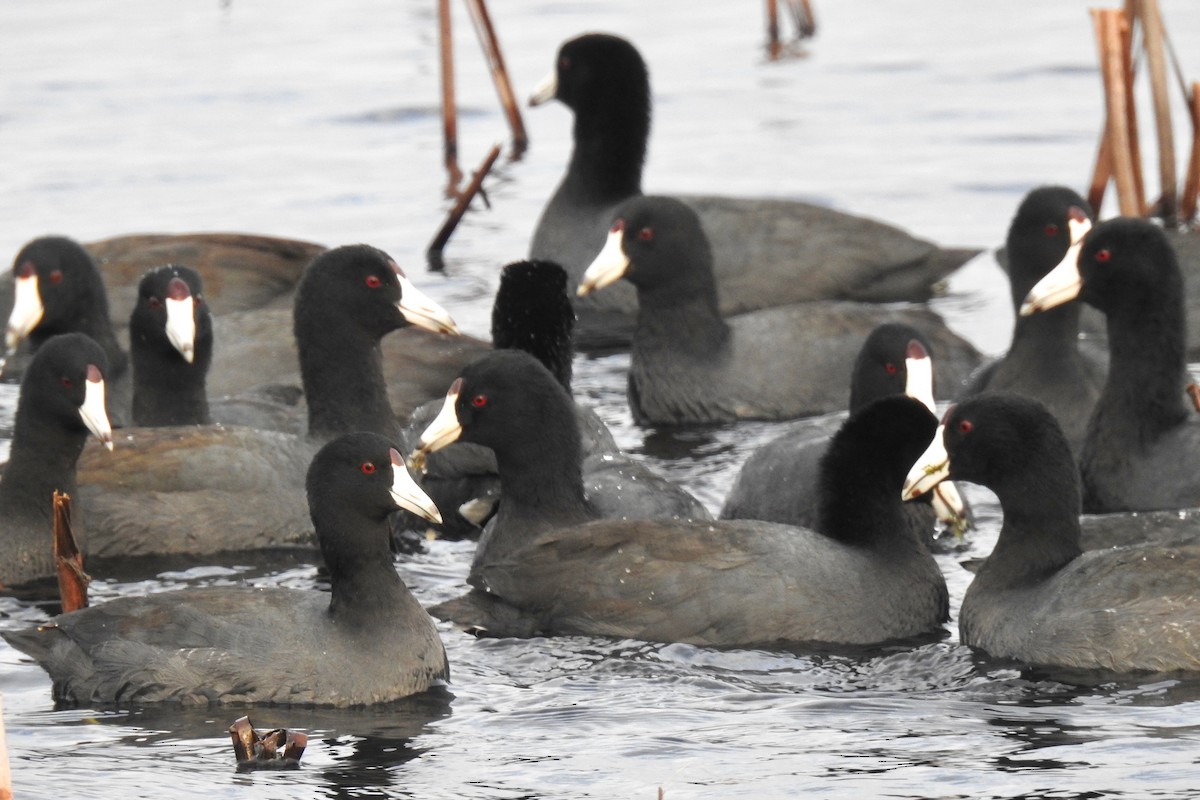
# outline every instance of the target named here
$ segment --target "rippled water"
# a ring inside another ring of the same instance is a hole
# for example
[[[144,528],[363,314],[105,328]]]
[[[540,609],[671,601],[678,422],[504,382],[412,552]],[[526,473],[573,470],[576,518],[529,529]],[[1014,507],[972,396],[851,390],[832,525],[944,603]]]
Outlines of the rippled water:
[[[311,742],[298,772],[236,775],[225,729],[241,710],[54,711],[45,674],[0,644],[0,683],[18,796],[177,797],[655,797],[660,786],[669,798],[756,797],[1195,797],[1200,683],[1173,679],[1068,680],[982,660],[960,645],[952,622],[944,639],[911,649],[788,653],[576,638],[524,641],[478,640],[444,629],[454,679],[447,691],[402,706],[353,712],[255,709],[255,724],[305,729]],[[33,236],[56,231],[85,240],[138,231],[243,230],[339,243],[369,240],[416,268],[448,205],[443,196],[434,4],[357,0],[317,7],[278,0],[174,3],[10,0],[0,5],[0,136],[6,165],[0,177],[0,253],[13,254]],[[877,216],[949,245],[995,246],[1023,192],[1043,182],[1082,186],[1089,176],[1102,115],[1091,30],[1084,0],[896,3],[815,0],[820,32],[803,57],[775,64],[764,61],[762,8],[753,3],[511,0],[491,7],[513,78],[522,96],[548,70],[559,41],[586,30],[612,30],[634,39],[651,64],[656,105],[646,190],[795,196]],[[569,112],[555,105],[525,113],[532,148],[519,162],[501,161],[488,184],[493,208],[469,214],[447,250],[447,275],[417,275],[471,332],[484,336],[498,266],[523,255],[536,215],[561,174],[569,148]],[[779,428],[752,424],[669,435],[634,428],[624,403],[624,356],[579,361],[576,388],[612,426],[622,444],[686,483],[716,510],[745,455]],[[96,570],[95,599],[211,583],[314,584],[312,565],[244,558],[216,566],[159,565],[141,575]],[[465,13],[456,7],[461,162],[468,172],[507,131]],[[938,307],[985,351],[1004,349],[1010,324],[1006,290],[991,257],[982,257],[955,276]],[[469,563],[470,544],[437,543],[399,569],[425,602],[456,595]],[[998,508],[986,491],[967,487],[982,527],[964,555],[940,557],[956,608],[970,579],[958,559],[987,554],[998,527]],[[1200,74],[1194,50],[1200,4],[1162,0],[1190,79]],[[44,618],[41,610],[0,599],[0,626],[27,625]],[[0,385],[0,439],[11,424],[14,387]]]

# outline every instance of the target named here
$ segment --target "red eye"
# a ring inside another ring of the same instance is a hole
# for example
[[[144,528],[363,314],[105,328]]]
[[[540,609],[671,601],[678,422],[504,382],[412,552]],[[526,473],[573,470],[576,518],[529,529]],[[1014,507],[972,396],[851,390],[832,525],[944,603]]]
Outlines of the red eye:
[[[360,466],[361,472],[367,475],[375,474],[376,469],[376,465],[372,462],[363,462]]]
[[[366,285],[370,288],[379,288],[382,284],[382,279],[376,275],[368,275],[365,280]]]
[[[62,282],[63,278],[63,274],[61,270],[54,270],[49,274],[49,279],[52,284],[58,284]]]
[[[642,241],[651,241],[654,237],[654,232],[652,228],[646,227],[638,230],[637,238]]]
[[[1050,237],[1058,236],[1060,229],[1058,225],[1054,223],[1048,223],[1045,228],[1045,234]]]
[[[160,308],[162,304],[159,298],[153,296],[148,298],[148,304],[151,309],[156,309]]]
[[[204,299],[202,295],[196,294],[193,299],[195,306],[199,306],[204,303]]]
[[[488,400],[486,395],[481,394],[473,397],[471,400],[472,405],[477,408],[482,408],[487,405]]]
[[[1102,249],[1096,252],[1094,258],[1099,263],[1104,263],[1109,261],[1112,255],[1110,250],[1106,249]]]
[[[959,422],[957,427],[959,432],[963,434],[967,434],[971,432],[973,428],[973,423],[969,420],[964,419]]]
[[[885,363],[885,370],[889,375],[893,375],[897,373],[898,369],[896,365],[892,363]]]
[[[73,388],[73,381],[68,377],[61,377],[61,385],[65,388]]]

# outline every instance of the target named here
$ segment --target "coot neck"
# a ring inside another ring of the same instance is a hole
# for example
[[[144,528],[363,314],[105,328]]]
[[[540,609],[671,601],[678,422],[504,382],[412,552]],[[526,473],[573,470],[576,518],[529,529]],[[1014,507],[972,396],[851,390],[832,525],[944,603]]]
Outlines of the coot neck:
[[[544,415],[540,418],[537,435],[495,450],[503,499],[499,513],[503,516],[537,517],[565,522],[582,521],[591,517],[586,500],[582,481],[580,439],[573,412],[569,408],[565,414]]]
[[[1044,364],[1057,370],[1063,363],[1079,359],[1078,339],[1080,308],[1078,303],[1072,302],[1053,309],[1023,317],[1018,316],[1009,350],[1009,357],[1027,355],[1029,363]]]
[[[651,292],[639,289],[638,300],[637,323],[633,339],[633,349],[661,346],[673,353],[712,360],[728,347],[731,336],[730,327],[718,311],[715,287],[706,287],[689,293],[662,291]]]
[[[1004,585],[1016,585],[1041,581],[1063,568],[1082,553],[1080,541],[1080,489],[1077,469],[1068,451],[1053,454],[1037,453],[1029,463],[1042,467],[1021,472],[1003,486],[994,487],[1003,512],[1003,523],[996,545],[977,574],[977,579]]]
[[[34,419],[26,413],[20,421],[12,439],[9,460],[0,482],[0,508],[14,511],[20,505],[34,510],[48,522],[51,518],[51,499],[54,491],[76,495],[76,462],[86,443],[87,433],[81,429],[78,433],[62,431],[53,421]]]
[[[1092,425],[1122,438],[1131,446],[1149,444],[1164,432],[1184,422],[1188,415],[1184,392],[1186,364],[1182,300],[1158,304],[1151,313],[1133,313],[1115,309],[1106,314],[1110,355],[1108,378],[1093,417]]]
[[[131,350],[133,369],[133,421],[135,425],[152,427],[182,425],[204,425],[212,424],[206,394],[206,377],[208,357],[197,350],[193,363],[189,364],[172,348],[166,345],[167,352],[155,352],[156,346],[150,343],[138,343],[135,338]]]
[[[346,553],[322,547],[323,557],[331,573],[331,586],[330,615],[340,623],[358,625],[381,619],[394,619],[398,606],[406,602],[411,595],[397,573],[387,546],[389,535],[386,523],[356,519],[351,526],[345,521],[322,523],[320,537],[329,534],[340,541],[362,541],[365,537],[378,542],[380,546],[366,548],[365,552]]]
[[[610,205],[629,197],[641,194],[641,179],[649,129],[648,99],[643,100],[640,109],[637,97],[626,102],[606,103],[604,108],[576,109],[574,125],[574,145],[567,173],[559,191],[581,203],[597,205]]]
[[[382,355],[379,338],[356,326],[348,326],[339,315],[310,314],[305,321],[297,323],[297,340],[302,381],[308,410],[308,434],[321,439],[359,430],[374,432],[400,444],[400,427],[390,406],[383,374]]]

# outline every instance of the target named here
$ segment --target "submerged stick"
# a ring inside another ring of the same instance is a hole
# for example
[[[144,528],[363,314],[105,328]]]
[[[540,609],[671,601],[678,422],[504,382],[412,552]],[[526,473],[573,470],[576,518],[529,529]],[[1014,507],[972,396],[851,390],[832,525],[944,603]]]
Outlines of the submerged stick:
[[[449,175],[448,194],[454,194],[462,177],[462,173],[457,160],[457,128],[452,33],[449,0],[438,0],[439,39],[440,45],[440,72],[442,92],[442,106],[444,145],[444,163]]]
[[[466,189],[459,195],[447,218],[427,249],[427,259],[430,269],[440,272],[444,267],[442,252],[445,246],[475,195],[479,193],[484,179],[500,154],[501,146],[498,144],[493,146],[485,160],[474,174]]]
[[[483,0],[467,0],[467,5],[483,50],[490,66],[494,83],[502,105],[508,119],[513,138],[513,157],[519,157],[528,146],[528,139],[523,122],[492,21]]]

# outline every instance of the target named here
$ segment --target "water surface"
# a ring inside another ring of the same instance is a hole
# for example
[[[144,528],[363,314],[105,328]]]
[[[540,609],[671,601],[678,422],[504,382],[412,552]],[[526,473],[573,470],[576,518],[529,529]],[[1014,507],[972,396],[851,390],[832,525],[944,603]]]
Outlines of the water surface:
[[[1124,679],[1045,675],[985,660],[958,644],[953,621],[944,638],[914,647],[845,652],[766,652],[570,637],[551,640],[478,640],[443,628],[454,677],[446,691],[393,707],[352,712],[258,708],[254,723],[306,729],[311,741],[299,771],[236,775],[225,729],[242,710],[55,710],[43,672],[0,645],[0,680],[16,789],[20,797],[175,797],[654,798],[660,786],[669,798],[918,797],[1195,797],[1200,683],[1155,677]],[[0,182],[0,252],[12,255],[32,236],[61,232],[83,240],[141,231],[237,230],[297,237],[332,245],[366,240],[389,251],[473,333],[484,336],[499,266],[522,256],[539,210],[560,176],[569,150],[569,113],[558,105],[525,112],[532,147],[520,161],[501,160],[488,184],[492,208],[470,213],[448,247],[446,275],[423,274],[423,252],[445,215],[434,4],[361,0],[310,8],[281,0],[173,3],[9,0],[0,6],[0,136],[6,163]],[[1082,188],[1090,173],[1103,111],[1086,2],[816,2],[820,33],[801,57],[773,64],[764,60],[762,8],[744,3],[513,0],[491,7],[518,94],[524,95],[549,68],[560,40],[587,30],[615,31],[635,40],[651,65],[656,109],[645,189],[800,197],[884,219],[945,244],[994,247],[1026,190],[1051,181]],[[624,402],[624,355],[578,362],[577,390],[613,427],[621,444],[687,484],[715,511],[747,453],[781,429],[764,423],[669,434],[634,428]],[[213,583],[313,586],[317,571],[309,564],[245,558],[212,566],[161,564],[143,575],[96,574],[95,599]],[[507,130],[466,15],[455,7],[461,166],[470,171]],[[988,353],[1004,349],[1011,321],[1005,285],[989,255],[956,274],[936,306]],[[426,603],[456,595],[470,560],[470,544],[437,543],[398,568]],[[999,526],[999,509],[986,491],[967,487],[981,526],[965,553],[941,558],[956,609],[971,578],[958,561],[987,554]],[[1190,41],[1200,32],[1200,5],[1164,0],[1163,9],[1192,79],[1200,72]],[[0,626],[34,625],[45,612],[2,599]],[[0,385],[0,438],[11,424],[14,388]]]

